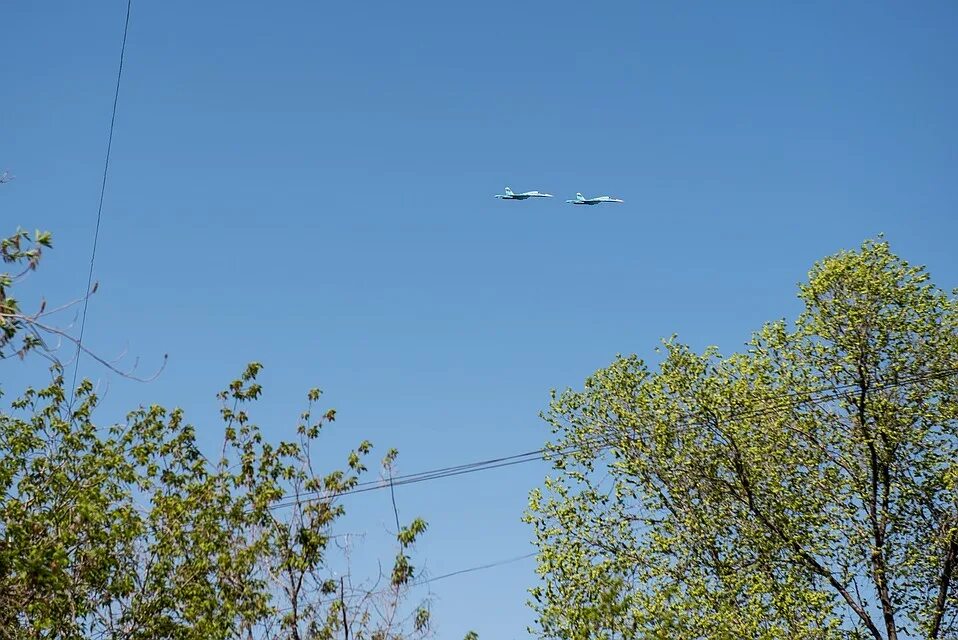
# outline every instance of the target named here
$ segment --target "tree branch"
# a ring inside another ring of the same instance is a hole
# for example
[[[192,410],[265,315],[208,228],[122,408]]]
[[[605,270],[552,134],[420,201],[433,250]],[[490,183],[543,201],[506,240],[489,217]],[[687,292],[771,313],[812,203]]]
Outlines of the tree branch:
[[[868,498],[867,507],[872,529],[873,547],[870,554],[874,584],[881,604],[883,617],[889,640],[897,640],[897,628],[887,580],[887,569],[885,561],[885,531],[879,516],[879,483],[883,485],[882,511],[887,508],[887,498],[889,475],[887,460],[881,460],[876,447],[876,434],[869,431],[867,424],[867,412],[866,405],[869,386],[863,363],[858,363],[858,375],[859,395],[856,405],[860,427],[868,448],[870,476],[870,494]]]
[[[737,445],[732,439],[733,463],[738,479],[745,493],[745,503],[761,524],[773,533],[785,544],[790,547],[807,566],[819,575],[825,578],[842,597],[863,622],[876,640],[884,640],[879,630],[863,607],[833,575],[830,571],[770,519],[758,506]]]
[[[938,587],[938,591],[929,639],[936,640],[939,636],[942,621],[945,611],[947,599],[955,563],[958,559],[958,530],[952,528]]]
[[[112,363],[99,356],[80,343],[78,339],[61,329],[40,322],[33,317],[18,313],[13,314],[0,314],[0,317],[9,318],[22,322],[26,325],[34,327],[39,330],[61,337],[77,345],[81,351],[111,371],[129,379],[141,382],[149,382],[157,379],[165,368],[168,358],[166,353],[163,357],[163,362],[157,370],[149,377],[141,377],[133,375],[134,368],[127,371],[122,370]]]

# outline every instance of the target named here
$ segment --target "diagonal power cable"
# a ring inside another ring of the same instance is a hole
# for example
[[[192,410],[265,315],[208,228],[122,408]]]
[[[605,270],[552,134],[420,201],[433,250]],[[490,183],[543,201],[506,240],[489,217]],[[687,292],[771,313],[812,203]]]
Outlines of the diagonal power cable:
[[[76,384],[82,351],[82,345],[93,278],[95,259],[101,223],[105,192],[108,177],[119,95],[132,6],[132,0],[127,0],[127,7],[115,86],[108,140],[102,177],[88,276],[83,305],[80,328],[77,345],[71,389],[71,398],[69,404],[71,415],[74,403]]]

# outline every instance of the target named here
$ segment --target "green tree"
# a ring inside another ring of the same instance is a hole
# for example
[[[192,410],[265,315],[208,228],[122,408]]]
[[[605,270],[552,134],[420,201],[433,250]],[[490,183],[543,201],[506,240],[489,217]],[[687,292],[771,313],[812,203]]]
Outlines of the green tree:
[[[338,555],[335,529],[344,513],[342,496],[358,485],[373,444],[363,440],[347,457],[340,469],[318,471],[314,453],[321,431],[335,419],[335,410],[318,410],[319,390],[308,391],[304,410],[288,441],[268,443],[248,411],[263,391],[256,379],[262,366],[254,362],[220,394],[223,439],[219,455],[208,455],[197,445],[196,432],[180,410],[154,406],[134,408],[119,425],[96,424],[97,397],[87,379],[76,389],[76,402],[69,401],[62,368],[46,347],[45,334],[68,335],[52,325],[44,305],[31,315],[24,312],[12,292],[24,274],[36,267],[52,240],[48,234],[19,232],[0,242],[0,255],[12,271],[0,274],[0,358],[40,351],[54,360],[51,380],[38,388],[29,388],[0,412],[0,638],[47,638],[176,639],[255,638],[391,640],[429,635],[429,608],[408,602],[416,574],[409,552],[427,527],[420,518],[396,528],[396,560],[378,576],[353,584],[351,572],[332,572],[347,560]],[[383,463],[390,468],[397,456],[391,449]]]
[[[586,380],[584,390],[555,394],[546,416],[556,437],[551,446],[555,472],[531,496],[527,519],[536,528],[541,583],[530,592],[543,638],[815,638],[957,638],[958,629],[958,302],[931,284],[927,272],[896,257],[882,239],[817,262],[798,292],[805,308],[794,323],[770,322],[753,336],[744,351],[724,358],[712,347],[700,354],[672,339],[665,341],[661,365],[654,371],[636,357],[621,357]]]

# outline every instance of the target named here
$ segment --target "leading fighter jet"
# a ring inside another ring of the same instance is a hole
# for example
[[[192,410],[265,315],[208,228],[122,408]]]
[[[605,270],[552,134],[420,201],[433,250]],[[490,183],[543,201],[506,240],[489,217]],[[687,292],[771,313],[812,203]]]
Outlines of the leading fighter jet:
[[[494,197],[498,199],[507,199],[524,200],[529,198],[554,197],[550,194],[544,193],[537,191],[530,191],[522,193],[514,193],[508,185],[505,189],[505,194],[496,194]]]
[[[575,200],[568,200],[565,202],[577,205],[595,205],[605,203],[623,203],[625,200],[609,197],[611,196],[602,196],[586,199],[581,193],[577,193]]]

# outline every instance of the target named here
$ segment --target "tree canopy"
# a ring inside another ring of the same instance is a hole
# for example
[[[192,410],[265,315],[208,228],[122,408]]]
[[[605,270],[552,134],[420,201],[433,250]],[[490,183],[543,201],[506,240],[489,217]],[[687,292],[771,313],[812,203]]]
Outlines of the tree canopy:
[[[335,529],[345,511],[341,496],[358,486],[373,446],[361,440],[337,469],[320,470],[314,456],[321,433],[336,417],[334,409],[319,410],[320,391],[308,390],[300,418],[285,441],[270,443],[252,418],[250,407],[263,393],[257,377],[262,365],[253,363],[221,393],[222,447],[218,453],[203,451],[183,411],[154,405],[134,408],[119,425],[98,424],[93,383],[84,379],[73,396],[65,383],[63,367],[47,347],[47,335],[71,336],[52,325],[45,304],[33,313],[24,312],[13,293],[27,271],[35,269],[52,240],[48,233],[28,234],[22,230],[0,242],[0,255],[11,271],[0,274],[0,360],[39,351],[53,360],[50,380],[25,390],[0,411],[0,638],[216,639],[257,638],[388,640],[423,637],[430,632],[428,607],[406,602],[417,575],[409,551],[427,527],[421,518],[401,526],[397,515],[396,554],[379,576],[354,576],[343,568]],[[382,461],[388,472],[397,455],[391,449]]]
[[[588,378],[583,389],[555,393],[546,417],[556,437],[550,445],[555,472],[531,495],[527,519],[535,527],[542,583],[531,591],[541,636],[553,638],[815,638],[958,638],[958,301],[932,284],[927,271],[898,258],[882,238],[817,262],[798,291],[805,308],[793,322],[771,321],[754,334],[743,351],[724,358],[715,347],[699,353],[674,338],[665,341],[660,365],[653,369],[636,356],[620,357]]]

